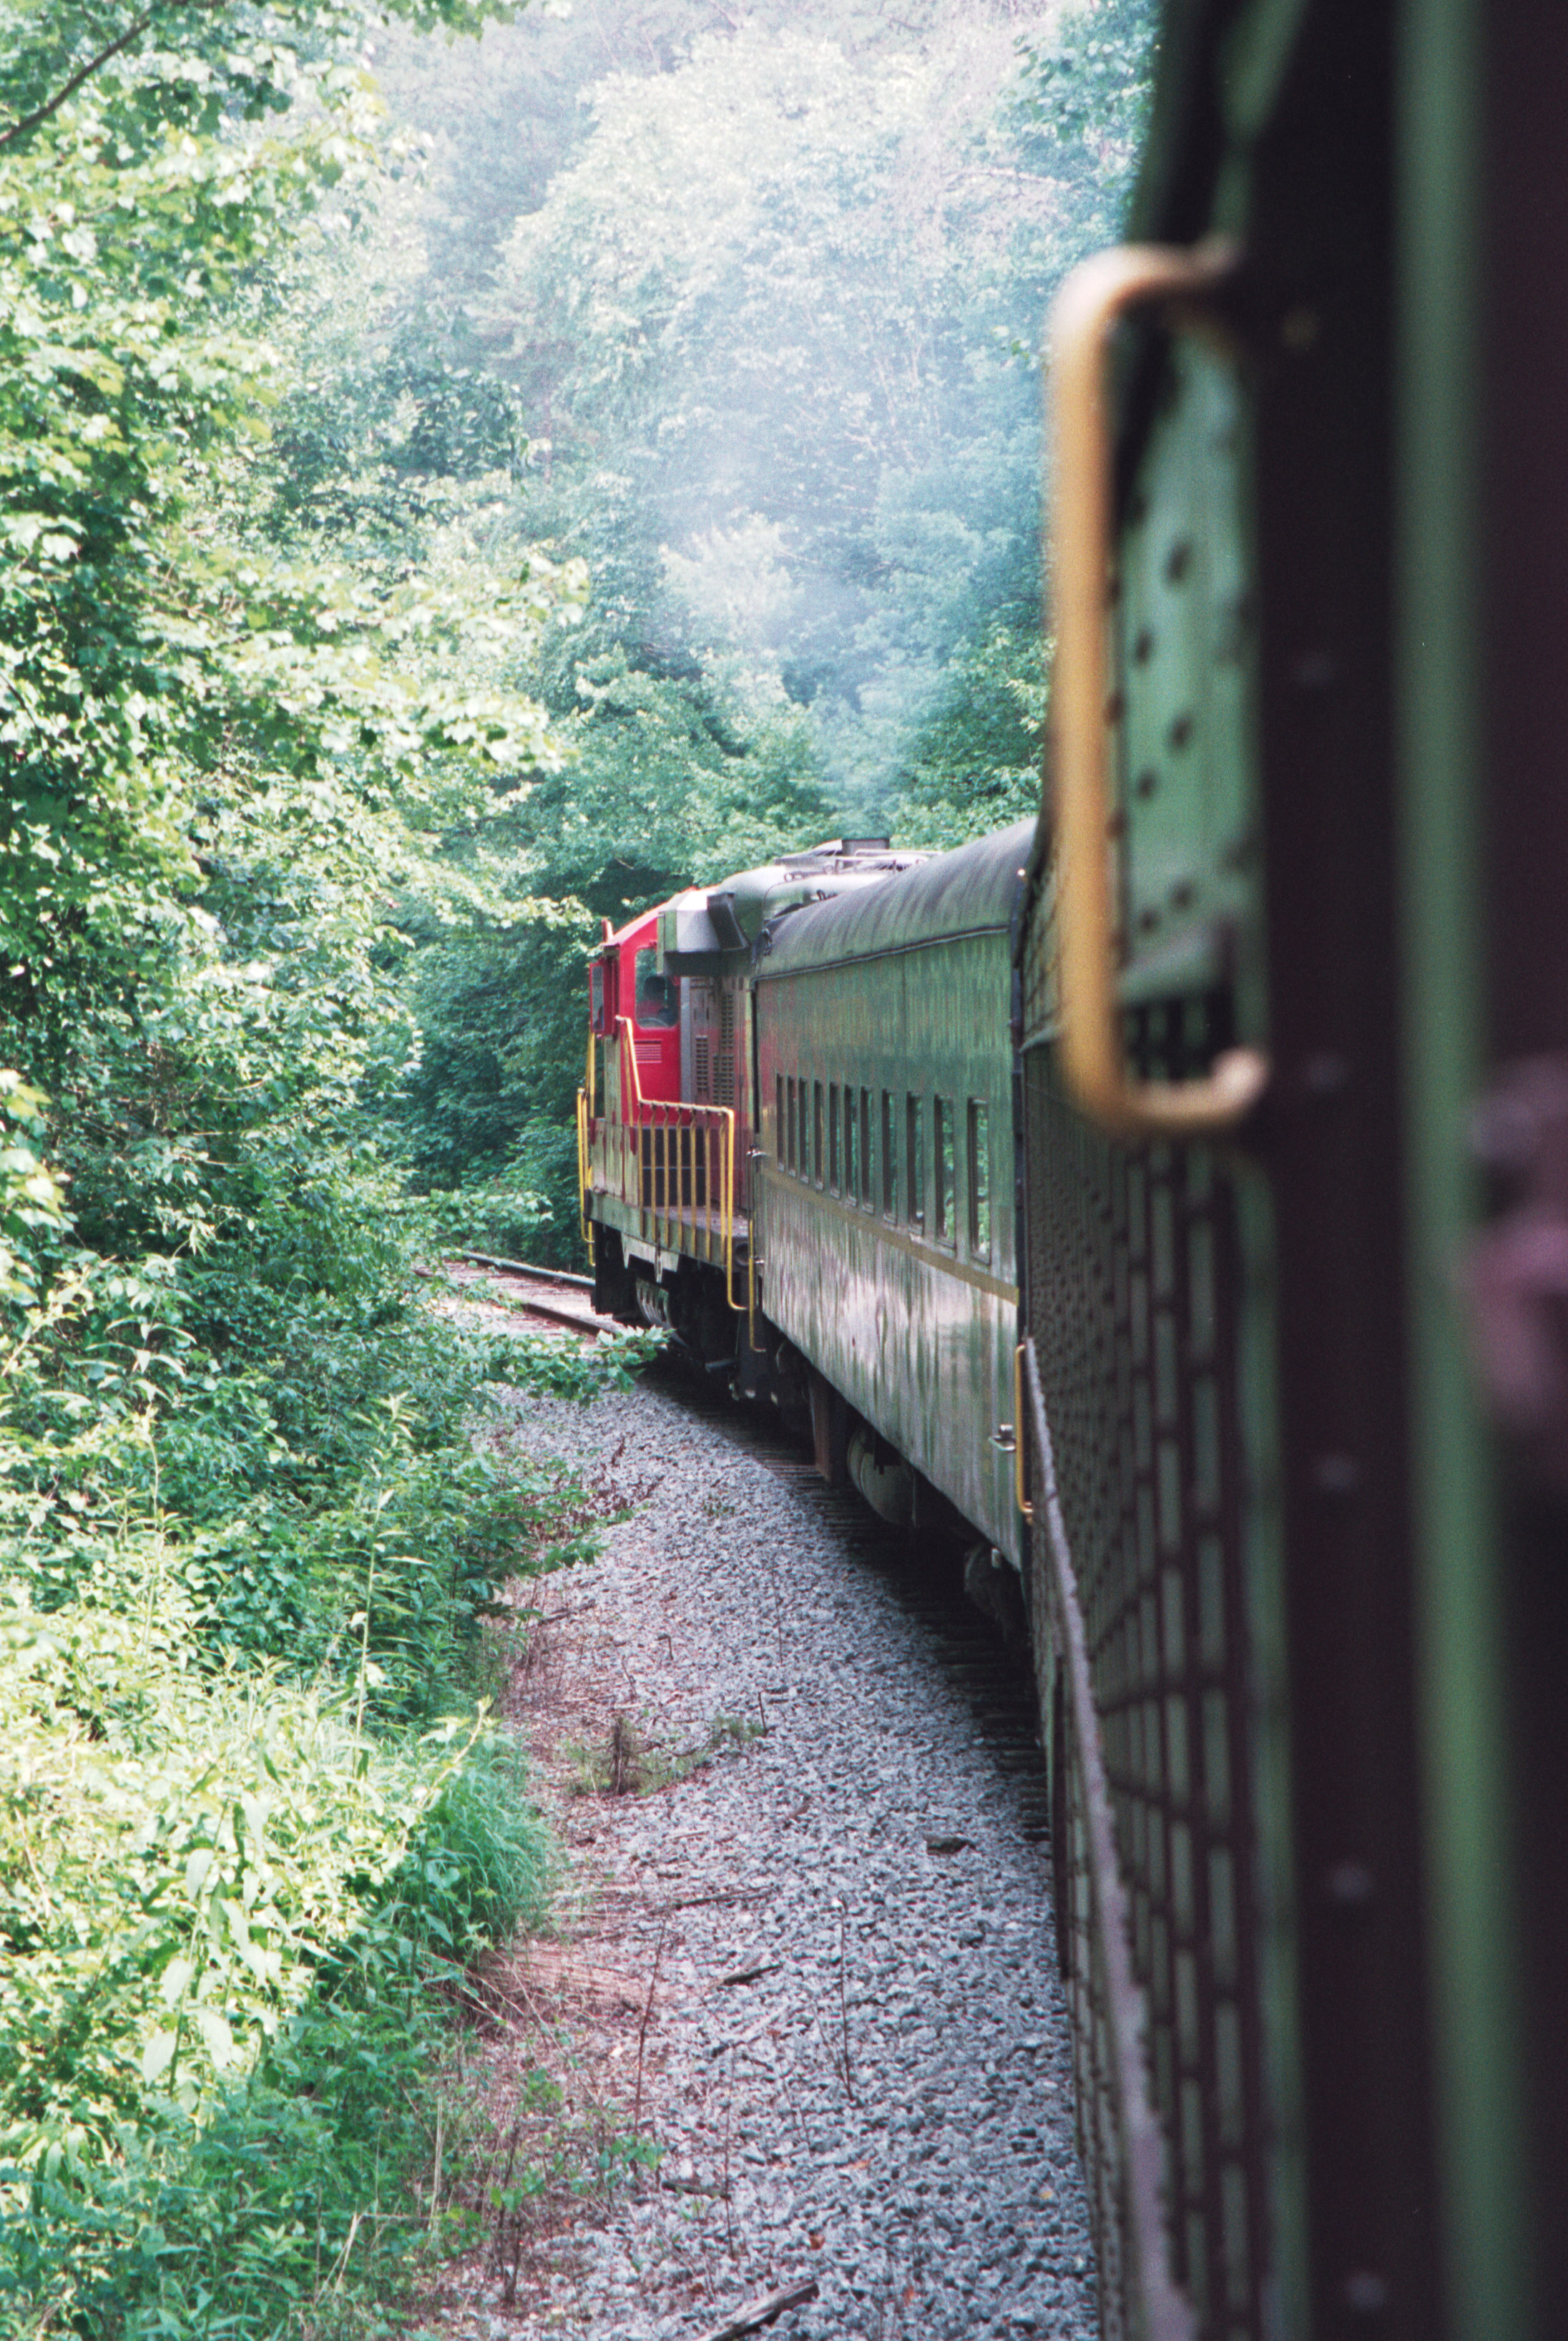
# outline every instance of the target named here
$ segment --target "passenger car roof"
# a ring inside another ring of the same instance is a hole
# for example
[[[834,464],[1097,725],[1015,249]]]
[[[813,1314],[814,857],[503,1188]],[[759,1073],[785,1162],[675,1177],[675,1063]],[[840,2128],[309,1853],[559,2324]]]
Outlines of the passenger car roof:
[[[1034,837],[1036,822],[1030,819],[855,892],[786,912],[769,923],[759,941],[757,980],[762,983],[789,973],[907,951],[971,933],[1006,931],[1010,924]]]

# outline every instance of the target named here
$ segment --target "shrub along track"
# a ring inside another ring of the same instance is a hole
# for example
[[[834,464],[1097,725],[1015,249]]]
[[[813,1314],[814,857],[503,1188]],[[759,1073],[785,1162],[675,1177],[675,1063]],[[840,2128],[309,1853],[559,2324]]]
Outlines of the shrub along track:
[[[552,1939],[519,1947],[480,1980],[452,2119],[470,2133],[465,2177],[432,2209],[476,2208],[483,2240],[446,2269],[423,2311],[423,2329],[448,2336],[568,2333],[589,2341],[694,2341],[752,2297],[815,2278],[820,2296],[783,2315],[779,2332],[880,2341],[1037,2335],[1070,2341],[1095,2329],[1087,2212],[1073,2147],[1070,2068],[1049,1930],[1043,1783],[1028,1684],[972,1611],[913,1569],[907,1546],[851,1497],[825,1489],[784,1439],[662,1367],[590,1406],[519,1398],[487,1436],[577,1464],[602,1512],[629,1506],[595,1563],[517,1590],[534,1611],[513,1644],[503,1705],[532,1757],[537,1792],[571,1854]]]

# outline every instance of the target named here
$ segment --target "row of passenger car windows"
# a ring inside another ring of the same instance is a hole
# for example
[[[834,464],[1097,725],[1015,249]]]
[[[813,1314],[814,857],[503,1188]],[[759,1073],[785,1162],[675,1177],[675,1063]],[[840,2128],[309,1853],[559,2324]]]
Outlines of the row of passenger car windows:
[[[938,1095],[930,1099],[930,1151],[928,1154],[927,1099],[916,1094],[875,1093],[868,1088],[779,1075],[776,1082],[775,1155],[780,1168],[887,1219],[928,1232],[928,1190],[933,1239],[956,1249],[958,1242],[958,1146],[964,1143],[967,1249],[973,1259],[987,1262],[991,1259],[990,1178],[987,1103],[968,1099],[961,1141],[955,1101]]]

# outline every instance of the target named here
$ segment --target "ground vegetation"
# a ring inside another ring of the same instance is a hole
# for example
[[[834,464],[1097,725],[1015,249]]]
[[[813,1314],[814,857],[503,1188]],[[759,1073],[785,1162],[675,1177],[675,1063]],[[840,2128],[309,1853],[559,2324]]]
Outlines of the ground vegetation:
[[[508,1748],[485,1720],[485,1622],[503,1578],[579,1557],[593,1535],[569,1479],[543,1466],[509,1473],[469,1434],[486,1390],[550,1371],[527,1344],[467,1339],[416,1302],[410,1270],[421,1233],[370,1117],[407,1018],[386,949],[398,888],[416,891],[445,831],[481,826],[516,779],[561,757],[544,707],[512,677],[519,649],[573,605],[577,575],[532,553],[475,576],[463,481],[410,522],[395,506],[340,543],[295,524],[290,503],[314,490],[276,426],[301,381],[301,343],[333,260],[388,168],[350,8],[7,4],[0,15],[0,2330],[266,2334],[395,2294],[444,1978],[543,1903],[547,1855]],[[453,4],[417,13],[471,32],[484,10]]]

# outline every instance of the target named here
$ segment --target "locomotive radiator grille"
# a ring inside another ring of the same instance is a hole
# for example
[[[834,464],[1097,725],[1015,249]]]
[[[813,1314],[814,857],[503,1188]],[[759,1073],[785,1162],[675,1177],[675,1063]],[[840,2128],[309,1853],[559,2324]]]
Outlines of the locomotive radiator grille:
[[[1086,1127],[1057,1091],[1047,1048],[1025,1056],[1026,1141],[1035,1210],[1028,1261],[1028,1310],[1063,1531],[1072,1558],[1125,1895],[1132,1968],[1146,2002],[1148,2087],[1165,2141],[1169,2262],[1206,2341],[1251,2341],[1260,2334],[1267,2236],[1249,1761],[1241,1449],[1231,1297],[1236,1272],[1234,1200],[1228,1183],[1202,1148],[1123,1150]],[[1077,2043],[1083,2151],[1097,2207],[1107,2335],[1118,2334],[1128,2172],[1107,2049],[1114,2011],[1093,1932],[1083,1768],[1059,1683],[1046,1685],[1056,1744],[1054,1857],[1059,1939]],[[1143,1070],[1179,1076],[1185,1057],[1216,1046],[1215,1016],[1191,1001],[1181,1011],[1143,1011],[1127,1036]],[[1045,1506],[1036,1498],[1036,1602],[1048,1602],[1053,1575],[1039,1544]],[[1053,1617],[1036,1647],[1063,1649],[1063,1621]]]
[[[732,1108],[736,1101],[736,992],[733,987],[725,984],[719,991],[719,1025],[713,1071],[715,1102]]]

